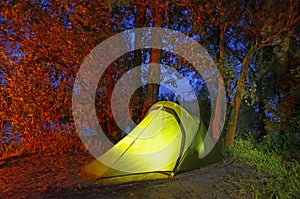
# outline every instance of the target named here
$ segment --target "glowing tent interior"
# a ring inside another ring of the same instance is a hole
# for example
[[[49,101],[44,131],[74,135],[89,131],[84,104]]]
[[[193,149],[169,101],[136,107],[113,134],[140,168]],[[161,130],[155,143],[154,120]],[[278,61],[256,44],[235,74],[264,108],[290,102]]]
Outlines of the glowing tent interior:
[[[85,170],[89,173],[101,178],[106,178],[124,176],[135,174],[156,173],[168,177],[180,172],[197,168],[213,163],[221,159],[220,151],[215,147],[208,155],[203,158],[199,158],[199,154],[204,153],[206,149],[206,144],[212,144],[213,140],[211,136],[211,143],[204,143],[204,137],[206,134],[206,129],[202,121],[199,121],[178,104],[171,102],[161,101],[153,105],[142,121],[127,135],[100,157],[95,160],[86,166]]]

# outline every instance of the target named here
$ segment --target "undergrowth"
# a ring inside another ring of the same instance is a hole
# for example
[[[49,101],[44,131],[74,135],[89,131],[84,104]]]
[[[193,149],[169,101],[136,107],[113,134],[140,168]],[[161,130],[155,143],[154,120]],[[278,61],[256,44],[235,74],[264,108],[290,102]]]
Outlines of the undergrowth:
[[[241,190],[249,190],[253,198],[300,198],[300,166],[299,161],[294,159],[288,161],[281,156],[275,152],[262,150],[266,147],[261,145],[265,143],[258,144],[254,144],[254,139],[249,138],[245,140],[239,139],[235,140],[235,145],[233,148],[226,152],[228,159],[237,158],[242,164],[246,162],[256,167],[256,173],[252,179],[242,180],[239,185],[241,188]],[[236,196],[241,198],[241,195]]]
[[[35,141],[29,142],[24,142],[28,140],[26,140],[22,143],[17,144],[16,142],[10,143],[4,143],[0,144],[0,160],[9,158],[19,156],[38,153],[41,154],[47,153],[48,154],[57,155],[65,153],[76,153],[79,151],[86,151],[86,149],[77,135],[64,133],[51,133],[50,131],[49,136],[44,136],[37,139],[32,139]]]

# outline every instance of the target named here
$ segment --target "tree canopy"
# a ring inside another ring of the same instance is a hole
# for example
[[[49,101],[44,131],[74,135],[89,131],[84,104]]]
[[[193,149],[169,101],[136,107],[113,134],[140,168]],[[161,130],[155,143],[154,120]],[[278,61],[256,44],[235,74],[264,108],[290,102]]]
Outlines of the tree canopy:
[[[72,117],[72,90],[79,67],[90,51],[102,41],[119,32],[140,27],[160,27],[172,29],[183,33],[193,38],[202,45],[213,58],[224,80],[226,91],[228,108],[224,133],[225,145],[232,147],[236,136],[244,136],[250,132],[258,139],[266,140],[287,139],[292,143],[299,137],[299,122],[300,114],[297,108],[299,101],[300,65],[299,61],[300,25],[299,4],[298,0],[268,1],[235,1],[181,0],[163,1],[158,0],[142,1],[121,0],[117,1],[43,1],[34,0],[30,1],[0,1],[0,87],[1,91],[0,118],[0,143],[22,145],[27,152],[48,150],[50,142],[56,148],[63,142],[66,149],[74,146],[74,142],[62,141],[72,138],[79,145]],[[145,49],[128,53],[113,62],[105,72],[99,83],[96,96],[96,108],[99,121],[109,138],[116,141],[125,135],[116,125],[110,109],[111,96],[115,85],[125,72],[142,63],[161,63],[170,65],[188,78],[197,94],[204,118],[210,118],[209,95],[200,74],[196,72],[194,67],[182,58],[169,52],[155,49]],[[159,85],[148,85],[137,90],[131,100],[131,117],[138,123],[152,103],[162,99],[176,100],[169,94],[161,92]],[[152,77],[145,68],[140,81],[149,82]]]

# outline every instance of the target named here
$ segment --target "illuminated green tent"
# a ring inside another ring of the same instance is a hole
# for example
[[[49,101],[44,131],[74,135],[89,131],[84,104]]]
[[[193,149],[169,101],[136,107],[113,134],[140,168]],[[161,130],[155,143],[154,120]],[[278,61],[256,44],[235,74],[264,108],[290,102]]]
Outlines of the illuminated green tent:
[[[203,141],[204,137],[206,133],[206,129],[202,121],[199,121],[178,104],[171,102],[161,101],[152,106],[145,118],[126,136],[100,157],[85,167],[86,171],[99,177],[105,178],[145,173],[150,174],[161,174],[166,177],[172,176],[176,173],[201,167],[221,159],[219,151],[215,149],[203,158],[199,158],[199,154],[204,153],[206,148]]]

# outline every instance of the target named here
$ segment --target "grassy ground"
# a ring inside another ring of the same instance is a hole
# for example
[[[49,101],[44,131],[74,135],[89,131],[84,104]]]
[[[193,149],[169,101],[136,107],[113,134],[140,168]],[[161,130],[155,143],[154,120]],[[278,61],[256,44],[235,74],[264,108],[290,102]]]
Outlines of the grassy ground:
[[[245,180],[240,183],[238,182],[241,186],[241,195],[245,189],[252,192],[252,198],[300,198],[300,165],[298,160],[292,159],[286,159],[279,155],[275,153],[269,152],[265,152],[264,150],[260,150],[261,145],[254,145],[250,138],[249,140],[235,140],[235,147],[230,151],[226,154],[228,155],[227,159],[233,158],[237,158],[241,164],[247,164],[255,166],[255,176],[251,177],[249,180]]]

